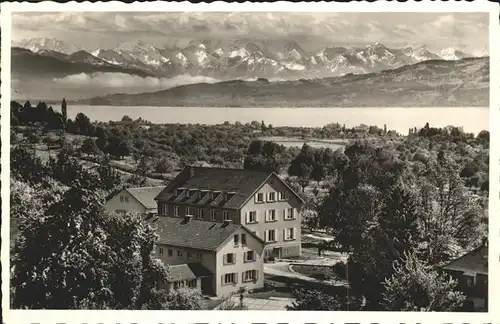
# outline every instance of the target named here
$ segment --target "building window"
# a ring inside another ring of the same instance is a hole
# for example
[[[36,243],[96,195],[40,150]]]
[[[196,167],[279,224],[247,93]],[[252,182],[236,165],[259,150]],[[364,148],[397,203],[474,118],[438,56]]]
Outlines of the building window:
[[[474,283],[474,278],[469,276],[467,276],[467,281],[466,279],[467,285],[468,287],[472,287]]]
[[[216,221],[216,210],[211,210],[210,213],[210,217],[211,221]]]
[[[276,193],[274,192],[270,192],[268,193],[268,197],[267,201],[269,202],[273,202],[276,201]]]
[[[224,221],[228,221],[229,219],[229,212],[227,211],[223,211],[223,219]]]
[[[229,253],[224,255],[224,265],[228,265],[236,263],[235,262],[235,254],[233,253]]]
[[[120,196],[120,202],[124,202],[124,196]]]
[[[283,231],[285,231],[284,240],[294,240],[295,238],[295,229],[293,228],[287,228]]]
[[[276,221],[276,210],[268,210],[267,213],[267,220],[265,221],[269,222],[273,222]]]
[[[159,255],[163,255],[163,249],[161,246],[159,249]]]
[[[181,256],[183,255],[181,250],[178,250],[177,252],[177,256],[179,257],[183,257]]]
[[[251,262],[255,261],[255,255],[254,251],[248,251],[244,253],[244,258],[245,262]]]
[[[129,201],[129,197],[127,196],[124,197],[126,203],[130,202]]]
[[[265,202],[264,201],[264,194],[262,193],[257,193],[255,197],[256,202],[261,203]]]
[[[167,215],[168,213],[168,205],[166,204],[161,204],[161,214],[163,215]]]
[[[191,252],[187,252],[187,258],[190,259],[192,258],[192,253]]]
[[[294,219],[294,217],[293,208],[287,208],[285,212],[286,212],[285,217],[285,219],[290,220],[290,219]]]
[[[197,286],[197,279],[192,279],[187,281],[187,286],[191,288],[196,288]]]
[[[237,282],[237,278],[236,273],[229,273],[224,275],[224,284],[233,284]]]
[[[243,279],[245,281],[253,281],[257,280],[257,271],[255,270],[248,270],[244,272]]]
[[[185,208],[185,215],[187,216],[192,215],[191,212],[191,207],[187,206]]]
[[[241,234],[241,241],[242,245],[246,245],[246,234]]]
[[[239,245],[239,235],[237,234],[235,234],[233,238],[234,242],[234,245]]]
[[[247,222],[248,224],[255,223],[257,223],[257,212],[255,211],[251,211],[248,213]]]
[[[173,256],[173,250],[172,249],[168,249],[168,256],[171,257]]]
[[[202,258],[202,253],[200,252],[197,253],[197,257],[200,261]]]
[[[204,209],[202,208],[201,207],[198,211],[198,218],[200,219],[204,219]]]
[[[264,233],[266,234],[265,241],[268,242],[276,242],[276,230],[274,229],[270,230],[268,230]]]
[[[287,199],[286,194],[286,192],[279,192],[279,200],[282,201],[283,201]]]
[[[174,206],[174,216],[178,216],[179,214],[179,207],[178,206]]]

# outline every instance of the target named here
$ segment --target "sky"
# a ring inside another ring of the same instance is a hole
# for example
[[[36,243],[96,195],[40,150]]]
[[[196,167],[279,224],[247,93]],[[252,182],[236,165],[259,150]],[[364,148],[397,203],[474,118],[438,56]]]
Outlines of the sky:
[[[295,40],[307,50],[313,50],[328,46],[358,46],[378,42],[390,47],[402,47],[408,45],[426,45],[432,50],[453,47],[474,54],[488,49],[488,13],[347,13],[245,12],[181,12],[177,13],[141,12],[60,12],[56,13],[12,13],[12,38],[14,42],[27,38],[38,37],[54,38],[90,50],[100,48],[111,49],[122,43],[140,40],[159,47],[176,45],[181,47],[191,40],[229,41],[235,39],[247,38],[263,40]]]

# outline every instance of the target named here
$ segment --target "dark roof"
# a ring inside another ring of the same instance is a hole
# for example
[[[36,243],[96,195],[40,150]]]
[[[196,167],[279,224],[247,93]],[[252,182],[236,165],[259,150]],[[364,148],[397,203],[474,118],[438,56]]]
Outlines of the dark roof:
[[[156,232],[159,236],[158,244],[162,244],[195,249],[212,251],[216,251],[237,229],[242,228],[247,231],[250,235],[254,237],[264,244],[263,240],[256,236],[245,227],[231,222],[223,223],[175,217],[160,216],[151,221],[156,228]]]
[[[165,189],[165,186],[158,186],[154,187],[148,187],[130,188],[126,189],[130,194],[144,206],[148,209],[152,209],[157,208],[157,204],[155,198],[161,191]]]
[[[483,245],[451,262],[442,268],[446,270],[461,271],[468,271],[485,274],[488,274],[488,245]]]
[[[213,274],[200,263],[190,263],[188,264],[170,265],[169,267],[170,273],[169,271],[169,276],[167,280],[169,282],[173,282],[193,279],[211,276]]]
[[[207,205],[231,209],[239,209],[265,181],[275,173],[270,172],[254,171],[239,169],[204,167],[188,167],[176,177],[169,186],[156,197],[156,200],[179,203],[186,203],[192,205]],[[183,193],[177,195],[176,188],[189,189],[196,189],[202,191],[195,201]],[[222,198],[225,193],[229,194],[228,200]],[[285,184],[302,202],[302,199]],[[215,196],[211,197],[209,192],[216,192]]]

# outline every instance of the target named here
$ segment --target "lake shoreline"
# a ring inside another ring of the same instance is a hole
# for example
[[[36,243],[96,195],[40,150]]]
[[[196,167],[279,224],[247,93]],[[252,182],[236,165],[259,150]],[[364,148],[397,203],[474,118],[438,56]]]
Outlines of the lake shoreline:
[[[369,126],[373,125],[382,128],[386,125],[388,130],[393,130],[404,135],[408,133],[409,128],[422,128],[427,123],[434,127],[444,127],[451,125],[464,128],[466,132],[478,133],[482,130],[488,130],[489,111],[487,107],[464,108],[460,107],[453,108],[439,107],[406,108],[402,107],[364,108],[360,107],[347,109],[321,108],[312,107],[306,108],[234,108],[224,107],[220,108],[200,107],[149,107],[136,108],[138,106],[104,106],[68,105],[68,117],[75,118],[78,113],[83,113],[93,121],[107,122],[112,121],[120,121],[125,115],[135,120],[140,119],[156,124],[203,124],[210,125],[221,124],[225,122],[233,123],[238,122],[245,124],[255,121],[278,127],[321,127],[333,123],[338,123],[350,128],[364,124]],[[54,110],[60,110],[60,105],[53,105]]]

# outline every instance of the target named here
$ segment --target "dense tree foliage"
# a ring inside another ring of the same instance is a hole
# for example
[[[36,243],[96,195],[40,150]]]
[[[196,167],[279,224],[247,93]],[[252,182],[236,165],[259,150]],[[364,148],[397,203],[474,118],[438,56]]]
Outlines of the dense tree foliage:
[[[401,261],[397,261],[394,274],[384,282],[385,289],[383,295],[383,305],[386,310],[395,311],[459,311],[466,297],[457,290],[457,282],[451,279],[448,275],[440,274],[434,269],[421,261],[415,253],[408,253]]]
[[[335,238],[331,245],[335,248],[349,252],[349,281],[353,289],[363,294],[367,301],[367,309],[381,309],[382,295],[386,289],[382,282],[394,274],[393,263],[402,259],[406,252],[416,250],[419,258],[435,267],[475,247],[487,233],[484,197],[478,195],[468,188],[464,179],[463,165],[471,161],[464,157],[471,156],[473,160],[483,156],[483,143],[453,128],[448,132],[426,126],[416,137],[410,137],[399,146],[381,141],[358,141],[347,146],[343,152],[336,152],[332,165],[332,178],[329,191],[319,205],[318,219],[320,227],[328,228]],[[418,159],[409,158],[405,146],[409,146],[416,154],[420,148],[422,157]],[[463,141],[472,144],[479,149],[467,153]],[[444,147],[448,141],[457,145]],[[484,166],[479,166],[473,173],[480,169],[484,170]]]
[[[23,213],[18,239],[14,248],[13,265],[14,271],[11,284],[14,288],[12,303],[14,308],[57,309],[89,308],[96,309],[110,308],[115,309],[140,309],[152,301],[157,294],[156,289],[158,282],[166,279],[167,270],[161,262],[152,258],[152,251],[156,238],[153,228],[143,223],[139,217],[131,215],[118,217],[103,215],[101,211],[103,201],[99,194],[79,183],[75,183],[60,199],[51,204],[39,214]],[[39,298],[41,292],[45,298]]]
[[[13,182],[11,199],[19,206],[12,207],[18,246],[17,263],[27,274],[16,274],[20,286],[29,275],[37,275],[32,287],[17,289],[19,307],[57,307],[58,303],[75,307],[106,308],[167,308],[176,304],[185,304],[186,309],[198,309],[196,294],[167,294],[154,290],[153,280],[140,277],[160,272],[147,253],[153,238],[147,227],[132,217],[123,223],[115,219],[98,217],[96,201],[129,186],[145,186],[154,175],[167,181],[186,165],[211,165],[277,172],[287,177],[287,182],[305,201],[302,211],[303,227],[327,229],[335,239],[321,247],[349,253],[348,278],[354,292],[367,298],[366,309],[427,310],[456,309],[443,295],[453,294],[454,286],[433,273],[424,283],[420,274],[427,266],[436,267],[473,248],[487,235],[487,206],[489,149],[490,133],[484,130],[475,136],[453,126],[438,128],[426,124],[422,129],[410,128],[406,137],[384,127],[362,125],[351,128],[335,123],[320,128],[294,127],[274,127],[260,120],[245,124],[224,122],[218,125],[185,125],[175,124],[155,125],[141,119],[135,120],[127,116],[116,122],[93,122],[81,112],[73,120],[67,118],[67,105],[63,101],[61,114],[41,102],[34,108],[28,101],[24,106],[12,101],[12,133],[11,169]],[[309,138],[350,140],[337,150],[315,148],[306,144],[301,148],[284,146],[264,139],[270,136],[294,137],[307,142]],[[296,309],[335,309],[341,299],[311,291],[302,291],[297,294]],[[104,281],[109,289],[100,292],[97,283],[86,291],[76,289],[72,294],[93,297],[62,301],[64,284],[75,285],[93,279]],[[40,247],[53,248],[54,256],[42,254],[48,260],[28,260],[27,238],[40,241]],[[19,300],[36,301],[26,297],[40,287],[53,289],[43,305],[21,305]],[[410,287],[417,280],[426,299],[425,303],[417,303]],[[88,272],[89,262],[102,262],[104,271],[96,274]],[[133,249],[119,249],[120,242],[138,242]],[[39,233],[49,225],[58,229],[57,235]],[[60,262],[51,272],[41,268],[47,262]],[[46,148],[50,157],[42,161],[36,154]],[[69,204],[83,208],[80,214],[70,213]],[[65,196],[67,191],[80,195],[80,200]],[[77,249],[85,252],[86,258],[75,258]],[[55,274],[67,279],[65,283],[54,281]],[[123,232],[112,240],[108,235],[116,231]],[[87,232],[72,233],[83,226]],[[405,257],[411,250],[415,259]],[[112,295],[124,293],[111,302]],[[110,250],[115,250],[124,255],[116,256]],[[85,279],[76,269],[78,264]],[[118,279],[125,282],[118,288]],[[63,222],[70,224],[61,230]],[[117,275],[117,267],[124,270]]]

